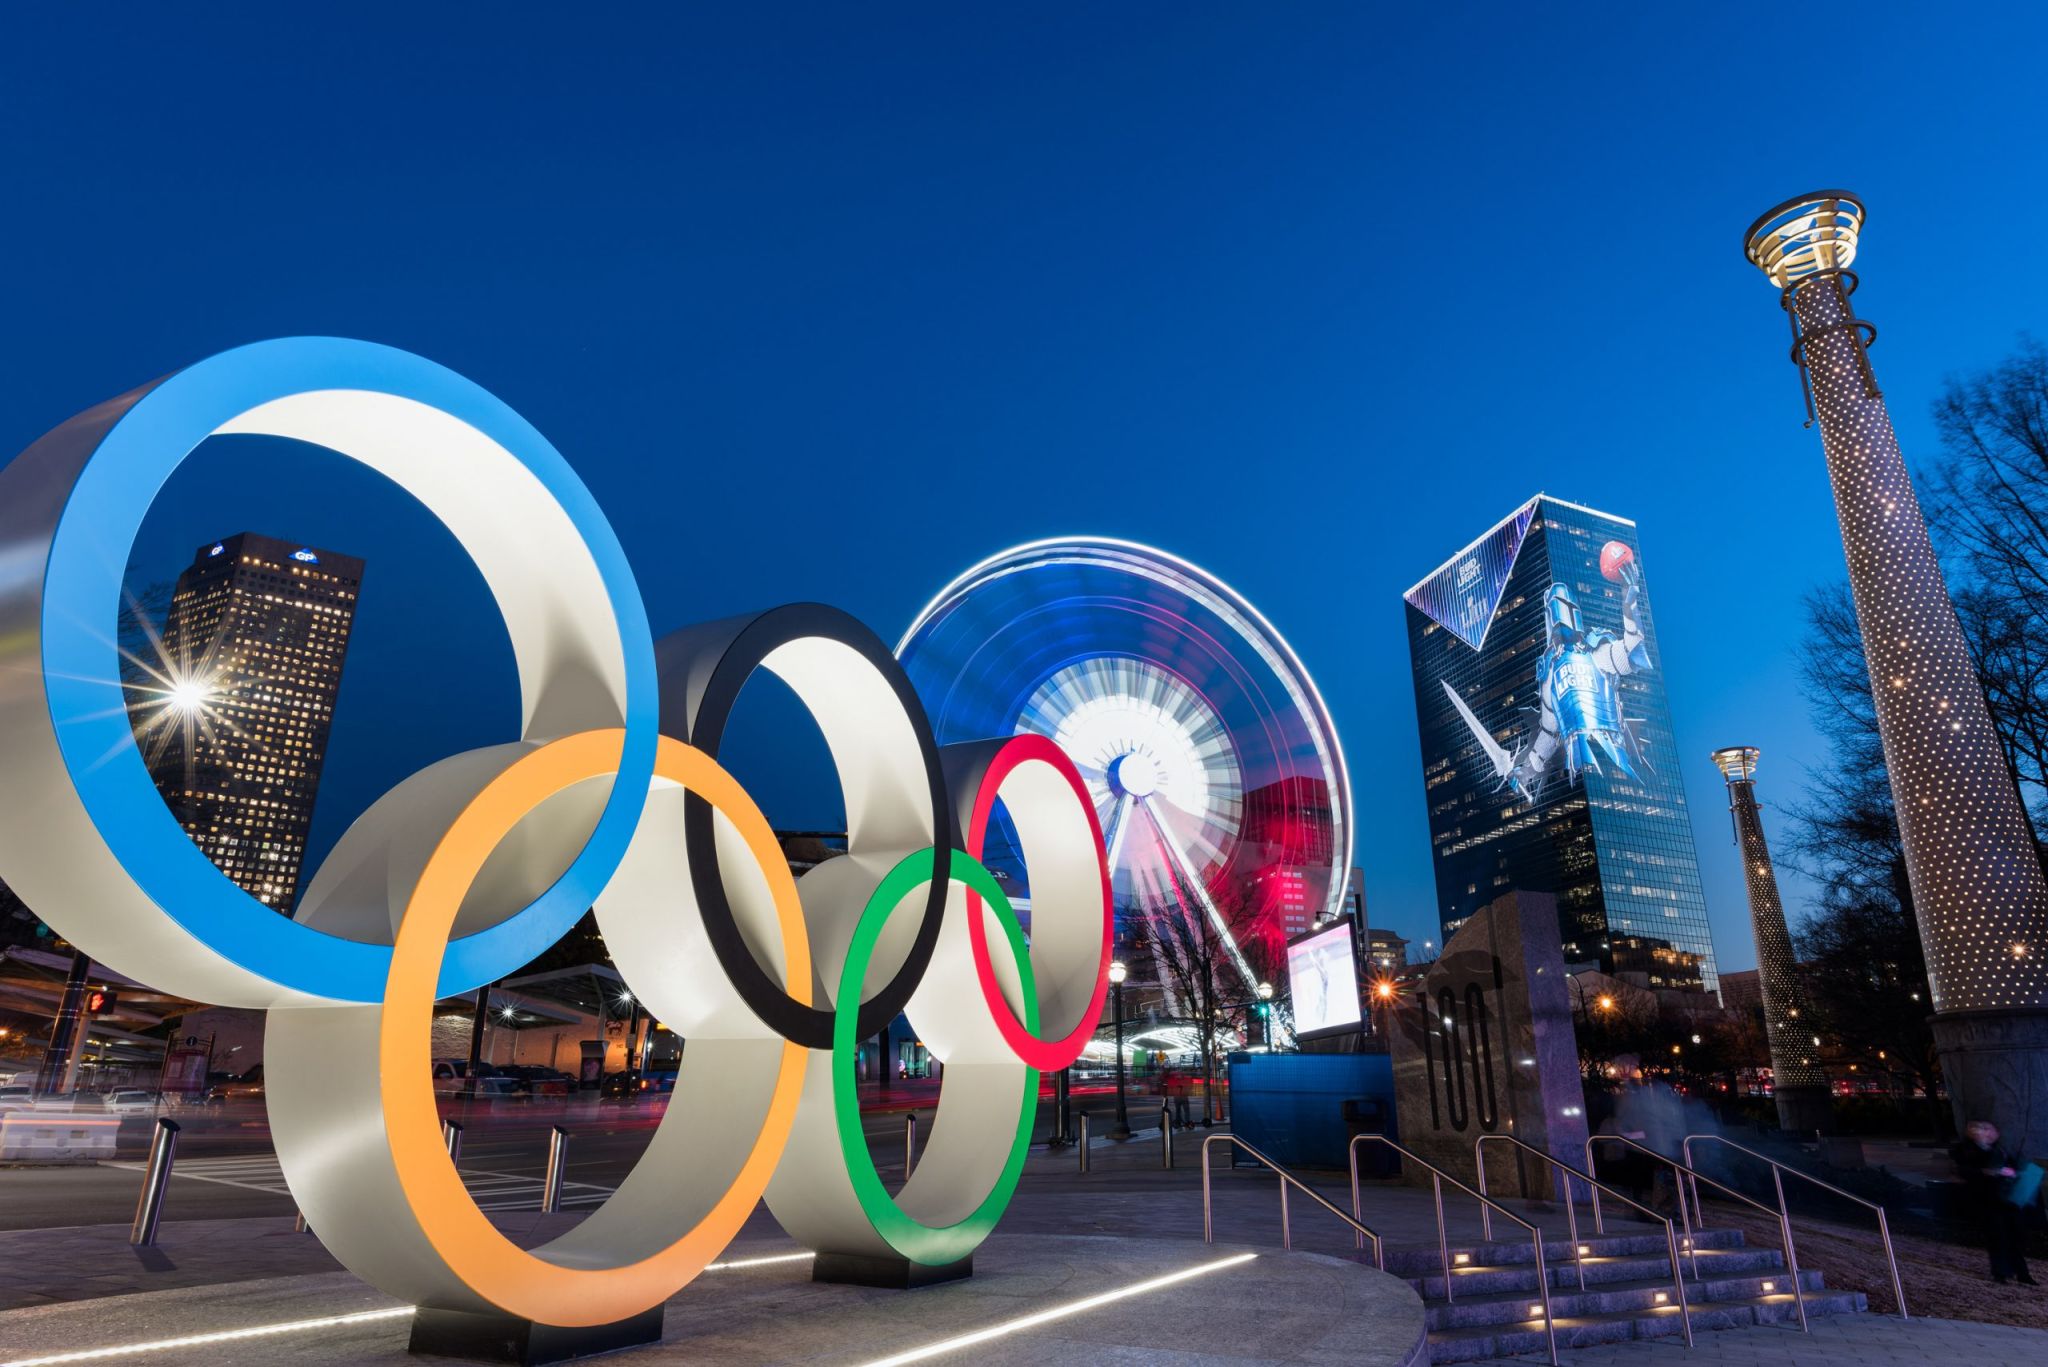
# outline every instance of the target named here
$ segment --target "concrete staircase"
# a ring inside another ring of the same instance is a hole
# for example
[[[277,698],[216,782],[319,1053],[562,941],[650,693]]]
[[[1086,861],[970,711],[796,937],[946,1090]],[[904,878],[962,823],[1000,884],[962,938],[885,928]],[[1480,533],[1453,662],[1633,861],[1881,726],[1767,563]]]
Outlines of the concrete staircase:
[[[1500,1240],[1452,1245],[1453,1257],[1467,1259],[1453,1268],[1454,1301],[1446,1301],[1441,1257],[1437,1249],[1389,1249],[1386,1271],[1407,1280],[1424,1299],[1431,1363],[1472,1362],[1548,1351],[1530,1241]],[[1546,1240],[1544,1255],[1550,1283],[1550,1306],[1559,1350],[1636,1339],[1684,1336],[1662,1233],[1654,1235],[1591,1235],[1579,1240],[1585,1248],[1585,1291],[1581,1291],[1571,1243]],[[1696,1231],[1698,1277],[1689,1258],[1683,1258],[1694,1333],[1797,1321],[1798,1312],[1780,1248],[1749,1248],[1740,1231]],[[1809,1317],[1863,1312],[1867,1307],[1862,1293],[1826,1290],[1820,1272],[1802,1268],[1800,1290]]]

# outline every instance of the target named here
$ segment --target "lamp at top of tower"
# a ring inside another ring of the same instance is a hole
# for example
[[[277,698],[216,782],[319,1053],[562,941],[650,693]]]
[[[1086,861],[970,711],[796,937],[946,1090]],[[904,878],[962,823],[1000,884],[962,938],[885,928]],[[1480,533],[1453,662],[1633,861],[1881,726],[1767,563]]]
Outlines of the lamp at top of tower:
[[[1742,746],[1738,747],[1724,747],[1713,752],[1711,757],[1728,782],[1747,781],[1753,780],[1760,753],[1758,747]]]
[[[1839,190],[1820,190],[1790,199],[1761,215],[1745,233],[1745,256],[1783,291],[1816,274],[1847,269],[1855,257],[1866,207],[1854,194]]]

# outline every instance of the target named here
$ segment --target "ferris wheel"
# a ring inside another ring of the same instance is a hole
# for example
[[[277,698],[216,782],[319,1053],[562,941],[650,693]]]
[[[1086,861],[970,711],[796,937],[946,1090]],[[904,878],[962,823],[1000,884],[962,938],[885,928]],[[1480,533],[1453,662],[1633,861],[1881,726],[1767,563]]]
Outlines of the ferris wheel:
[[[1022,544],[975,565],[944,588],[918,616],[896,649],[930,714],[940,744],[1027,731],[1054,739],[1077,764],[1095,801],[1109,852],[1114,896],[1119,912],[1206,919],[1250,991],[1259,980],[1243,950],[1257,936],[1269,967],[1288,935],[1341,911],[1352,841],[1348,780],[1336,734],[1314,684],[1279,633],[1236,592],[1199,568],[1154,548],[1109,539],[1063,539]]]

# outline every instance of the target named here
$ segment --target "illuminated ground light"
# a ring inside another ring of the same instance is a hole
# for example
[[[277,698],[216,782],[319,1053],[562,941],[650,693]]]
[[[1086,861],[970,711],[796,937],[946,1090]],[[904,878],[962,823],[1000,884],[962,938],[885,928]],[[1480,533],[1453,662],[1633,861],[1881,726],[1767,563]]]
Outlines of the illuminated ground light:
[[[70,1351],[0,1361],[0,1367],[53,1367],[57,1364],[95,1361],[207,1346],[320,1329],[343,1327],[410,1317],[415,1307],[402,1306],[375,1310],[97,1348]],[[812,1260],[815,1253],[807,1252],[731,1260],[707,1265],[705,1271],[734,1270]]]
[[[1027,1331],[1038,1326],[1129,1298],[1142,1295],[1210,1273],[1247,1263],[1259,1255],[1243,1253],[1129,1285],[1118,1289],[996,1324],[987,1328],[872,1361],[865,1367],[898,1367]]]
[[[340,1327],[410,1317],[414,1307],[402,1306],[357,1313],[287,1322],[242,1329],[206,1333],[152,1341],[13,1359],[0,1363],[0,1367],[46,1367],[50,1365],[90,1361],[212,1345],[319,1329]]]

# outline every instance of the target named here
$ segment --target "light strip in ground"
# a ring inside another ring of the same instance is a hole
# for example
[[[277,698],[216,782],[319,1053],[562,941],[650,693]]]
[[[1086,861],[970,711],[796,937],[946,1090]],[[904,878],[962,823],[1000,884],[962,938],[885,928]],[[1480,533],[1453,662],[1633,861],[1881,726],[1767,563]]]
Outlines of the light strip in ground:
[[[326,1328],[341,1327],[411,1316],[415,1308],[402,1306],[337,1316],[331,1316],[114,1346],[61,1352],[0,1362],[0,1367],[56,1367],[60,1364],[105,1360],[125,1356],[206,1346],[261,1337]],[[706,1271],[731,1270],[810,1260],[816,1255],[808,1252],[733,1260],[707,1265]]]
[[[1122,1300],[1152,1292],[1183,1281],[1245,1263],[1259,1256],[1254,1253],[1243,1253],[1140,1282],[994,1325],[986,1328],[867,1363],[864,1367],[899,1367],[1011,1335]]]
[[[145,1353],[197,1347],[315,1329],[340,1327],[410,1316],[415,1312],[410,1305],[337,1316],[333,1316],[108,1347],[55,1353],[0,1362],[0,1367],[53,1367],[57,1364],[102,1360]]]

